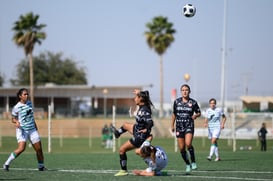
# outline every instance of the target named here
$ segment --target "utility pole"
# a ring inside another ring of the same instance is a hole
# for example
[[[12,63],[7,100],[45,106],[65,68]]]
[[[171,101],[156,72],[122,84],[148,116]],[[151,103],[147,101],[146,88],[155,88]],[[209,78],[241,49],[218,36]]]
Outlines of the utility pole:
[[[220,96],[221,103],[221,107],[224,111],[225,105],[225,83],[226,85],[225,76],[225,69],[226,53],[227,55],[226,48],[226,29],[227,19],[227,0],[224,0],[224,9],[223,24],[223,28],[222,45],[222,58],[221,75],[221,98]]]

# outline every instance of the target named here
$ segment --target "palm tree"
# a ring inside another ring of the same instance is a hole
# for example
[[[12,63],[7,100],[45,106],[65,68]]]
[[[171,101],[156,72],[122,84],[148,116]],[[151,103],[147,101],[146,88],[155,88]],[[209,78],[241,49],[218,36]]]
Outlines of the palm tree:
[[[0,71],[0,87],[2,87],[4,83],[4,73],[3,75]]]
[[[41,44],[41,40],[46,38],[46,33],[40,30],[46,26],[45,24],[37,24],[38,18],[39,20],[39,15],[34,15],[31,11],[24,16],[22,14],[19,18],[19,20],[14,23],[14,27],[11,29],[15,32],[13,38],[14,42],[20,47],[23,47],[26,56],[29,57],[29,67],[30,87],[30,95],[33,106],[34,104],[34,95],[33,86],[34,88],[33,81],[33,57],[32,53],[33,53],[34,46],[36,43]]]
[[[173,24],[168,21],[167,17],[158,16],[153,18],[152,22],[146,24],[146,27],[150,30],[145,32],[146,39],[147,43],[150,48],[155,50],[155,51],[160,57],[160,104],[159,117],[162,118],[163,116],[163,99],[164,101],[163,94],[163,55],[170,46],[173,41],[174,41],[174,37],[173,34],[177,31],[171,27],[173,27]]]

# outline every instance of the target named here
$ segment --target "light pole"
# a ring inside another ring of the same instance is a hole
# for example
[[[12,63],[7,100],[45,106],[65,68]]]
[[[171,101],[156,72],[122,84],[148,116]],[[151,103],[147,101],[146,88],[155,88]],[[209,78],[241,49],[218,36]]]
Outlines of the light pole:
[[[220,96],[221,104],[221,108],[224,109],[225,107],[225,76],[225,68],[226,52],[226,27],[227,21],[226,23],[227,17],[227,0],[224,0],[224,8],[223,25],[223,29],[222,46],[222,58],[221,75],[221,98]]]
[[[107,99],[108,89],[104,88],[106,89],[103,89],[104,101],[104,106],[103,104],[104,108],[104,118],[107,118]]]

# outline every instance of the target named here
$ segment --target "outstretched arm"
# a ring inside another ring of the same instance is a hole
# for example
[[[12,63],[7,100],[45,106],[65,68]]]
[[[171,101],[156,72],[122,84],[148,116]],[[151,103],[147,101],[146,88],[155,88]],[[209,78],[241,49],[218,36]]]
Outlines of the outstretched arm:
[[[133,93],[136,95],[140,93],[140,90],[138,89],[134,89]]]
[[[150,172],[148,172],[145,170],[133,170],[133,174],[139,176],[155,176],[155,172],[154,171]]]

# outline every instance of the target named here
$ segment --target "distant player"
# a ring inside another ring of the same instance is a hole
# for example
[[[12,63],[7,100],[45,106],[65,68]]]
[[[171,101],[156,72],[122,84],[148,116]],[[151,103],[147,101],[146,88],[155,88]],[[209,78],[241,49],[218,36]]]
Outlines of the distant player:
[[[261,144],[261,151],[265,151],[267,150],[266,139],[266,135],[268,132],[266,128],[266,124],[264,123],[262,123],[262,127],[259,129],[258,134],[259,139]]]
[[[204,126],[207,127],[208,127],[208,138],[211,139],[211,144],[209,156],[207,158],[210,162],[211,160],[213,155],[215,154],[216,158],[215,157],[215,161],[220,161],[220,159],[217,141],[219,139],[221,131],[224,127],[226,121],[226,117],[222,109],[216,107],[216,100],[213,98],[209,100],[209,104],[210,108],[206,110],[206,114]]]

